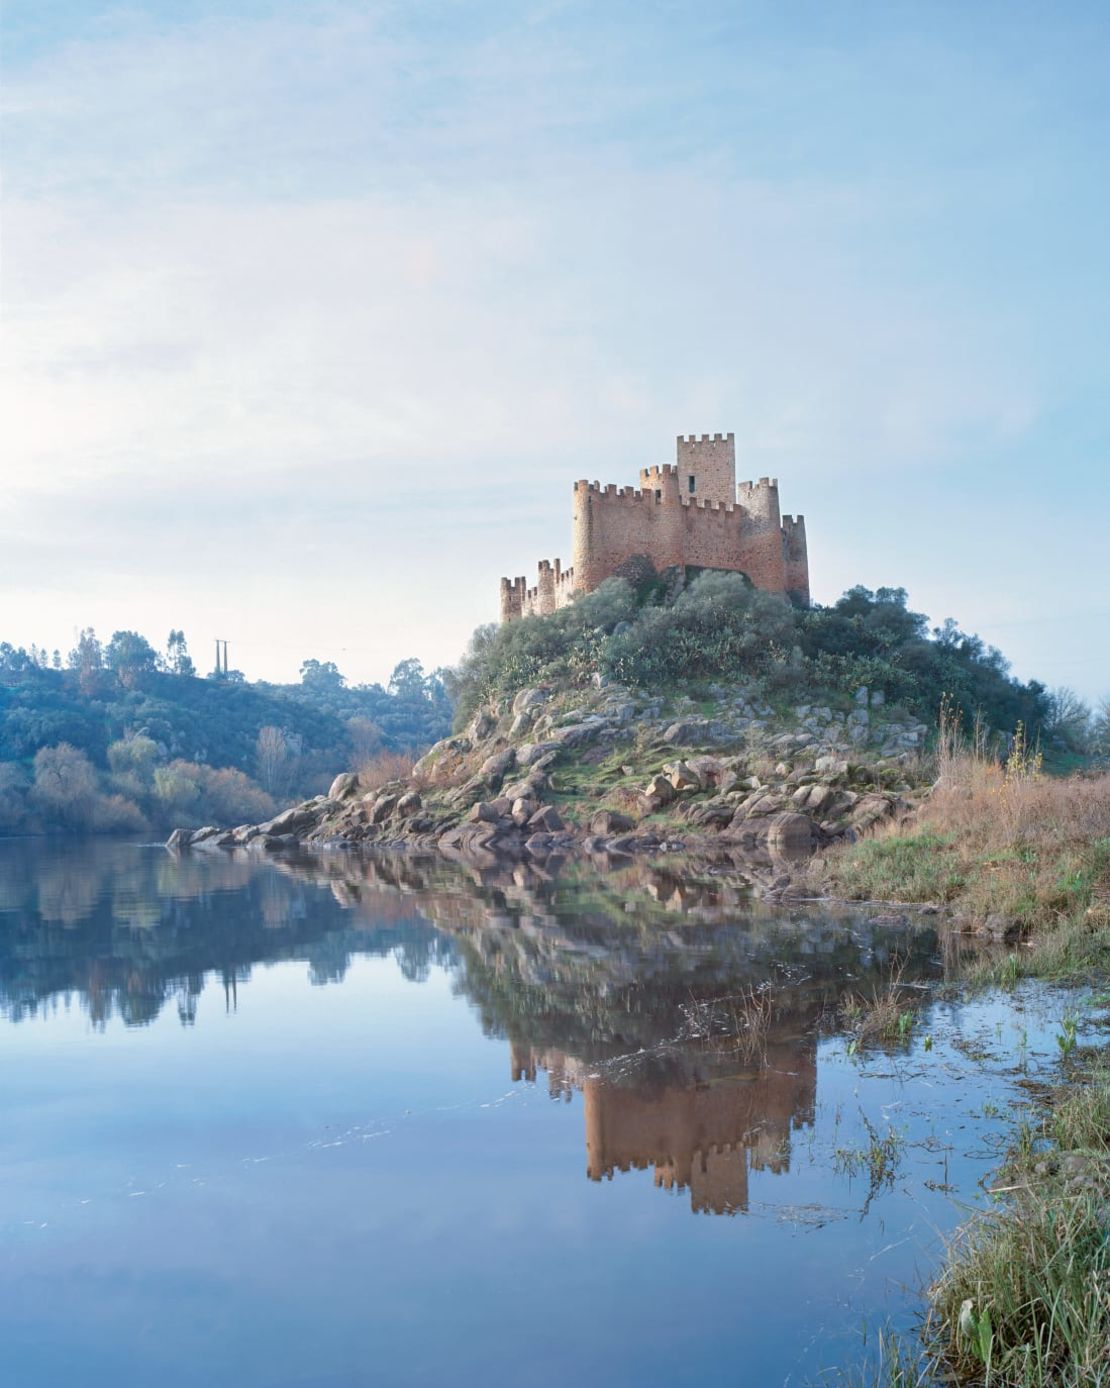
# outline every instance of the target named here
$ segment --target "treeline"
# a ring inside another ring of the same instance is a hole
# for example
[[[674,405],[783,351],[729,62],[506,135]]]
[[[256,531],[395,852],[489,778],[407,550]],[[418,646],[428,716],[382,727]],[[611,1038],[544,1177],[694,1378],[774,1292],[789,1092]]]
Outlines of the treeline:
[[[459,727],[483,701],[536,682],[551,681],[582,685],[596,675],[659,691],[744,679],[758,684],[768,699],[813,702],[850,696],[861,684],[877,690],[924,722],[935,723],[942,698],[961,713],[968,728],[978,719],[989,729],[1011,734],[1020,723],[1029,738],[1051,738],[1060,751],[1082,753],[1110,740],[1110,716],[1106,707],[1096,716],[1069,690],[1048,691],[1041,683],[1015,680],[1003,655],[949,620],[931,630],[926,616],[909,609],[905,589],[855,587],[830,606],[796,607],[755,588],[741,575],[704,571],[675,594],[658,581],[635,588],[623,579],[609,580],[592,593],[549,616],[477,629],[461,665],[448,677]]]
[[[165,650],[158,651],[140,634],[123,630],[104,643],[88,628],[67,655],[0,643],[0,833],[59,829],[105,831],[256,822],[286,804],[323,790],[338,771],[367,762],[379,753],[417,751],[444,735],[450,726],[451,707],[440,673],[426,674],[418,660],[401,661],[388,683],[350,686],[333,662],[304,661],[299,684],[250,683],[235,669],[198,678],[183,632],[171,631]]]

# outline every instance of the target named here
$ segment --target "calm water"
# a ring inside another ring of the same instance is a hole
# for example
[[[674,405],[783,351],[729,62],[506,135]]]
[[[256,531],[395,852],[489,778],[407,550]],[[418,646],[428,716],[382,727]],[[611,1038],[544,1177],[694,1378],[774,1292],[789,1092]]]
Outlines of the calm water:
[[[940,1244],[997,1160],[1023,1076],[1049,1065],[1063,1002],[1046,992],[958,1007],[933,1000],[907,1048],[852,1056],[835,1018],[847,991],[868,991],[898,961],[921,981],[942,973],[937,937],[896,921],[755,906],[715,875],[694,882],[642,866],[604,874],[566,870],[553,881],[510,871],[471,876],[447,864],[330,859],[278,865],[119,844],[3,843],[0,852],[0,1379],[18,1385],[508,1385],[803,1384],[862,1353],[865,1335],[887,1320],[908,1324]],[[898,1137],[894,1179],[874,1184],[856,1161],[868,1129]],[[742,1048],[727,1035],[755,997],[766,1023]]]

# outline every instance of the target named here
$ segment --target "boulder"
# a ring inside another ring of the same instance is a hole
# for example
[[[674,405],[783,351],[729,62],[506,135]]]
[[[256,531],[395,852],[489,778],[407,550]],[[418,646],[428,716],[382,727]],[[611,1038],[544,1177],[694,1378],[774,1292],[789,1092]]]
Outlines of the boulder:
[[[397,805],[400,798],[397,794],[384,794],[377,797],[369,810],[368,818],[370,823],[374,825],[379,825],[391,815]]]
[[[821,784],[802,785],[791,797],[793,804],[800,809],[804,809],[822,815],[832,804],[836,797],[836,793],[831,787]]]
[[[190,844],[190,849],[197,848],[205,850],[218,848],[232,845],[234,841],[231,832],[226,830],[216,830],[199,840],[194,836]]]
[[[553,806],[548,805],[542,807],[534,813],[528,821],[528,827],[534,831],[552,834],[561,831],[565,826],[561,817]]]
[[[166,843],[167,848],[180,850],[189,847],[192,837],[192,831],[180,827],[173,830]]]
[[[680,761],[670,771],[669,780],[675,791],[679,793],[700,791],[702,787],[702,780],[693,769],[684,761]]]
[[[486,759],[479,768],[478,775],[480,779],[489,784],[499,786],[504,775],[516,762],[516,750],[510,747],[493,754]]]
[[[547,779],[541,774],[533,773],[526,778],[509,783],[502,788],[502,795],[509,800],[525,799],[540,800]]]
[[[512,701],[512,713],[518,714],[527,710],[536,708],[545,703],[550,697],[549,692],[541,688],[533,687],[520,690]]]
[[[691,808],[690,820],[700,827],[720,829],[729,824],[733,817],[735,808],[731,802],[723,799],[717,798]]]
[[[351,796],[358,790],[359,780],[357,773],[353,772],[345,772],[337,775],[332,782],[328,792],[328,798],[339,801]]]
[[[220,833],[219,827],[209,825],[197,829],[192,832],[189,841],[191,846],[198,845],[214,837]]]
[[[486,823],[495,825],[499,823],[503,816],[490,802],[478,801],[471,806],[466,816],[468,823]]]
[[[576,723],[553,730],[550,735],[550,741],[560,748],[569,748],[582,745],[610,731],[607,724],[599,720]]]
[[[721,776],[724,772],[724,765],[719,757],[708,755],[703,755],[688,759],[687,765],[699,778],[703,789],[718,783]]]
[[[784,812],[772,815],[767,827],[768,844],[771,848],[790,849],[807,849],[812,847],[816,833],[813,821],[806,815],[796,813]]]
[[[642,793],[649,810],[655,810],[669,803],[675,796],[675,790],[669,779],[663,775],[659,774],[652,777]]]
[[[698,725],[693,722],[680,720],[669,725],[664,731],[662,740],[672,745],[680,745],[684,743],[694,743],[697,739]]]
[[[559,744],[553,741],[544,741],[523,744],[516,752],[517,762],[520,767],[530,767],[541,761],[544,757],[553,756],[558,750]]]
[[[604,837],[609,837],[614,834],[622,833],[632,830],[635,826],[635,821],[631,816],[614,810],[600,810],[591,817],[589,826],[592,833]]]
[[[422,799],[418,792],[410,791],[400,797],[396,805],[396,814],[402,818],[409,818],[422,808]]]
[[[474,742],[480,742],[486,738],[496,725],[496,719],[488,709],[482,708],[475,713],[467,730],[468,735]]]
[[[286,810],[261,827],[267,832],[275,836],[300,833],[315,823],[316,816],[314,810],[306,803]]]

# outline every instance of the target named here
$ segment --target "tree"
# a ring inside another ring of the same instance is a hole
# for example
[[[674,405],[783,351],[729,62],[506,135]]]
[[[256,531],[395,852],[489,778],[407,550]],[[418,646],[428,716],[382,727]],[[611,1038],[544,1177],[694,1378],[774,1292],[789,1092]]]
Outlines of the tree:
[[[29,779],[20,766],[14,763],[0,762],[0,832],[17,830],[22,827],[26,816]]]
[[[89,697],[97,691],[104,662],[102,646],[93,629],[89,628],[80,631],[76,647],[67,654],[67,666],[76,673],[80,692]]]
[[[116,631],[104,652],[105,664],[113,670],[122,686],[127,689],[136,688],[143,675],[153,672],[157,665],[157,654],[148,641],[138,633],[131,631]]]
[[[337,690],[342,688],[347,682],[333,661],[321,662],[315,659],[306,659],[300,667],[302,685],[319,690]]]
[[[382,747],[384,739],[381,728],[372,720],[364,716],[356,716],[347,720],[347,728],[350,738],[352,750],[352,764],[357,767],[369,761]]]
[[[1110,695],[1106,695],[1100,700],[1093,717],[1091,733],[1091,751],[1100,758],[1110,760]]]
[[[1090,708],[1076,692],[1066,687],[1060,687],[1051,691],[1049,698],[1049,711],[1046,730],[1049,736],[1067,751],[1082,754],[1089,750],[1092,728],[1092,717]]]
[[[180,676],[196,676],[195,666],[188,652],[186,638],[183,631],[171,629],[167,642],[167,648],[165,662],[165,667],[169,673]]]
[[[157,760],[159,752],[158,744],[151,738],[142,733],[137,733],[112,743],[107,750],[107,758],[109,766],[113,772],[136,772],[148,779],[153,766]]]
[[[422,662],[415,658],[409,658],[399,662],[395,667],[390,677],[387,688],[389,694],[397,698],[411,701],[426,698],[426,682]]]
[[[281,728],[271,725],[261,727],[256,742],[256,763],[258,778],[265,790],[275,795],[284,788],[288,778],[289,751],[285,734]]]
[[[151,790],[155,765],[162,750],[154,740],[145,734],[139,733],[117,741],[109,745],[106,756],[115,788],[137,798],[144,798]]]
[[[87,824],[97,796],[97,782],[95,770],[87,757],[72,745],[63,742],[54,747],[42,748],[35,754],[33,797],[43,810],[61,822],[73,826]]]

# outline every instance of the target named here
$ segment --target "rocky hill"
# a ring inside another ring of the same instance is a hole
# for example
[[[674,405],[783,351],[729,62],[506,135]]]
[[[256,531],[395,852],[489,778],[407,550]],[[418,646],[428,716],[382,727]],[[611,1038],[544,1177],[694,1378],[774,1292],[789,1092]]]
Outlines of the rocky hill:
[[[925,725],[886,703],[881,693],[861,688],[840,706],[803,704],[775,709],[745,685],[709,686],[703,698],[651,696],[597,678],[587,691],[536,685],[476,710],[464,732],[435,743],[406,780],[366,787],[354,772],[337,776],[328,794],[303,802],[264,824],[174,832],[172,847],[252,847],[276,852],[295,846],[417,846],[480,861],[510,855],[539,860],[572,847],[621,853],[764,843],[774,849],[801,851],[858,833],[886,817],[907,815],[926,788]]]

